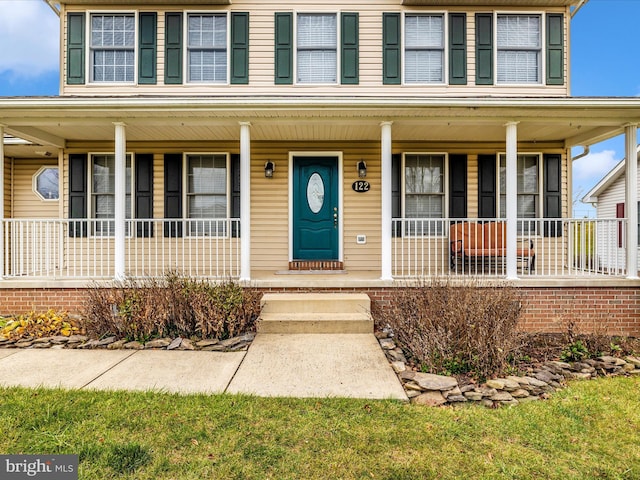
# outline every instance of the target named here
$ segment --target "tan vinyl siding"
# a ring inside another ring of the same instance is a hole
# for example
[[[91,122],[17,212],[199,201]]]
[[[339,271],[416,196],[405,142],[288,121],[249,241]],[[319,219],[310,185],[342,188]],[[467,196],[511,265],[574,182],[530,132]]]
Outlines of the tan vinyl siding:
[[[565,86],[534,85],[530,86],[475,86],[475,13],[508,11],[500,8],[489,10],[485,8],[453,7],[447,9],[412,7],[405,7],[395,2],[379,0],[356,0],[347,6],[342,2],[333,1],[321,4],[311,4],[298,1],[275,7],[273,3],[263,0],[239,0],[228,6],[203,6],[199,8],[187,8],[183,5],[144,8],[143,11],[158,11],[158,52],[157,85],[104,85],[88,83],[84,85],[62,85],[62,95],[140,95],[145,94],[168,95],[311,95],[323,94],[338,95],[384,95],[389,97],[402,95],[439,96],[567,96],[569,92],[568,9],[559,7],[540,9],[507,8],[509,12],[565,12]],[[249,41],[249,85],[200,85],[196,84],[164,85],[164,14],[170,11],[203,11],[250,12]],[[359,13],[359,40],[360,72],[358,85],[274,85],[274,15],[275,11],[310,12],[338,12],[346,11]],[[463,12],[467,14],[467,85],[456,86],[442,85],[431,86],[425,85],[382,85],[382,12],[430,12]],[[79,6],[67,6],[63,20],[63,46],[67,40],[66,11],[79,11],[86,10]],[[101,7],[100,11],[132,10],[130,5]],[[62,48],[61,71],[66,72],[66,48]]]
[[[59,200],[44,200],[34,191],[33,184],[34,176],[42,166],[47,166],[58,167],[57,157],[56,159],[27,159],[13,160],[13,186],[12,195],[13,199],[12,218],[58,218],[59,212]]]

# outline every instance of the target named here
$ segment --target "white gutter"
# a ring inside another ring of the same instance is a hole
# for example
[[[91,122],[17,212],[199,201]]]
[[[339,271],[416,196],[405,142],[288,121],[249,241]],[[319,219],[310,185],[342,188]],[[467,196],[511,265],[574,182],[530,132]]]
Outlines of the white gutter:
[[[60,5],[59,1],[51,0],[44,0],[51,9],[55,12],[58,17],[60,16]]]
[[[571,13],[571,18],[573,18],[578,12],[589,0],[580,0],[580,2],[579,3]]]
[[[584,145],[583,148],[583,152],[571,158],[572,162],[578,161],[577,160],[586,156],[590,153],[590,145]]]

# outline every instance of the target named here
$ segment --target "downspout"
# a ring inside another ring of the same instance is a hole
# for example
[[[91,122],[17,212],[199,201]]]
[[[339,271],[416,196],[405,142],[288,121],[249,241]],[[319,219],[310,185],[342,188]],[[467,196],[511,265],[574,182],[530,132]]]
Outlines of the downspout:
[[[583,152],[574,157],[571,158],[572,162],[574,162],[577,160],[586,156],[590,153],[590,145],[581,146],[583,147]]]
[[[573,11],[571,13],[571,18],[573,18],[578,12],[589,0],[580,0],[580,1]]]

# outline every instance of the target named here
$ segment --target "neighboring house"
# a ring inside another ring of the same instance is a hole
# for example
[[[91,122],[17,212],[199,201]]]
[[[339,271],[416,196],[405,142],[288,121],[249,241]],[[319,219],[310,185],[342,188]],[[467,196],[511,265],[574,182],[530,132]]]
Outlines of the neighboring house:
[[[0,301],[3,310],[78,302],[90,281],[159,275],[171,269],[210,279],[232,278],[264,289],[360,290],[382,300],[385,291],[427,278],[441,277],[502,279],[523,287],[529,298],[524,317],[531,328],[554,328],[552,321],[595,291],[621,299],[629,308],[618,318],[630,332],[637,327],[640,305],[636,269],[606,274],[581,261],[572,233],[584,220],[571,218],[571,149],[625,133],[629,144],[637,144],[640,98],[571,98],[569,84],[571,18],[586,3],[582,0],[386,0],[322,3],[294,0],[281,5],[252,0],[139,0],[125,4],[107,0],[47,0],[61,18],[60,97],[0,98],[0,132],[9,135],[0,146],[1,188]],[[625,262],[635,264],[635,243],[626,250]],[[593,308],[609,308],[605,300]],[[638,192],[625,193],[634,202]]]
[[[618,220],[628,218],[625,206],[626,176],[626,158],[620,162],[597,183],[583,198],[582,202],[592,204],[596,209],[596,217],[601,220],[610,218],[609,229],[605,227],[605,222],[599,221],[600,230],[597,234],[598,242],[596,251],[600,269],[609,272],[615,271],[625,264],[626,258],[626,246],[628,241],[623,223]],[[640,225],[640,207],[636,211],[636,224]],[[637,190],[640,186],[640,177],[639,175],[633,185]],[[640,161],[640,146],[637,152],[638,161]],[[640,255],[637,266],[640,271]],[[640,235],[640,229],[636,234]]]

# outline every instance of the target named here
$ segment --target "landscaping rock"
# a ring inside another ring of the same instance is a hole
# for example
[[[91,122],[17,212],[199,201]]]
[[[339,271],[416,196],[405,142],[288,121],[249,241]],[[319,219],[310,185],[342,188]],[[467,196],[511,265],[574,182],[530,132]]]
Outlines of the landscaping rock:
[[[35,348],[40,349],[45,348],[49,348],[51,347],[51,343],[49,342],[42,342],[38,343],[34,343],[31,348]]]
[[[629,356],[625,357],[626,362],[632,364],[637,368],[640,368],[640,358],[632,356]]]
[[[415,397],[411,399],[412,403],[419,405],[434,406],[439,406],[445,404],[447,401],[442,394],[438,391],[429,391]]]
[[[465,398],[466,398],[471,401],[479,401],[483,399],[483,394],[479,392],[472,391],[468,391],[464,393]]]
[[[71,344],[87,342],[88,338],[87,336],[83,335],[71,335],[68,339],[67,344]]]
[[[195,350],[195,348],[191,340],[189,339],[183,338],[180,344],[179,349],[180,350]]]
[[[219,339],[202,339],[204,340],[197,341],[195,344],[196,347],[201,348],[207,347],[213,345],[215,345],[219,343]]]
[[[141,350],[145,348],[143,344],[137,341],[130,341],[132,342],[125,343],[123,346],[124,349]]]
[[[524,389],[518,389],[513,391],[509,392],[513,398],[519,399],[523,398],[528,397],[530,396],[528,391]]]
[[[397,348],[396,348],[392,350],[386,350],[385,352],[388,359],[393,362],[394,361],[398,361],[406,363],[407,361],[406,357],[404,355],[401,349]]]
[[[491,379],[486,381],[486,386],[493,389],[500,390],[504,389],[504,381],[499,379]]]
[[[416,373],[413,380],[425,390],[436,390],[443,391],[450,390],[458,386],[458,382],[454,377],[444,376],[426,373]]]
[[[396,344],[395,343],[392,339],[388,338],[384,338],[379,340],[380,346],[385,350],[392,350],[396,348]]]
[[[171,343],[171,339],[167,338],[158,338],[145,343],[145,349],[157,349],[164,348],[168,347]]]
[[[491,401],[505,402],[509,402],[514,400],[513,396],[508,392],[500,391],[493,395],[493,396],[489,397]]]
[[[127,342],[127,340],[126,339],[122,339],[112,343],[107,346],[108,349],[121,349]]]
[[[406,370],[406,366],[405,362],[399,361],[390,362],[393,369],[396,374],[402,372]]]

